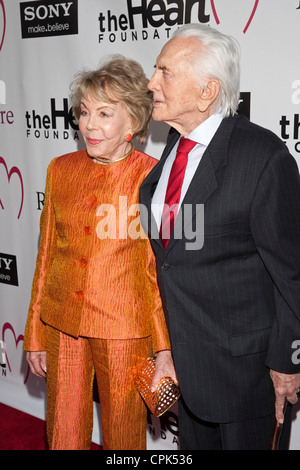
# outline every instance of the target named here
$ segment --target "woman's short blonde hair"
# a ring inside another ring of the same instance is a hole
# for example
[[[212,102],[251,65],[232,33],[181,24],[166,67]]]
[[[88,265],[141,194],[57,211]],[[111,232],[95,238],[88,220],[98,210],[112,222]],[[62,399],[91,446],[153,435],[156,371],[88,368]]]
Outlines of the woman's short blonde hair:
[[[89,95],[95,99],[109,103],[120,102],[125,108],[130,116],[133,127],[133,132],[138,141],[142,144],[145,140],[147,135],[152,113],[152,93],[147,87],[149,81],[145,75],[142,67],[138,62],[126,58],[121,55],[113,55],[102,64],[97,70],[83,71],[78,73],[71,84],[71,93],[70,98],[73,111],[75,118],[79,121],[81,109],[81,101],[83,97]]]

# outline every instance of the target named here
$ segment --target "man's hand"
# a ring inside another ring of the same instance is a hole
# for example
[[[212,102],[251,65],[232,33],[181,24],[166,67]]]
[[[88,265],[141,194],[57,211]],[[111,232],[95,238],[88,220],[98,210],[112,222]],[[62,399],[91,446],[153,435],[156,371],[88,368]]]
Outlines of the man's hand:
[[[166,377],[171,377],[177,386],[178,385],[178,381],[173,362],[171,351],[167,350],[159,351],[156,358],[155,369],[155,373],[152,382],[151,387],[151,391],[154,392],[161,378]]]
[[[296,374],[285,374],[270,370],[270,375],[273,382],[275,393],[276,400],[275,401],[275,410],[276,418],[279,423],[284,423],[284,415],[283,411],[284,407],[285,399],[290,403],[293,404],[297,403],[298,399],[297,394],[300,390],[300,373]]]
[[[47,352],[45,351],[39,351],[35,352],[27,352],[26,357],[27,360],[29,364],[30,369],[32,373],[40,377],[46,377],[46,360]]]

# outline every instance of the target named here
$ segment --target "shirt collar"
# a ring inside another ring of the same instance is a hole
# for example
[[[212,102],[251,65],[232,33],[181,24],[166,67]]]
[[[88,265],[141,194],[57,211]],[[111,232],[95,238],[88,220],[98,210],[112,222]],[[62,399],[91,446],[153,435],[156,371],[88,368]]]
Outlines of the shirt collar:
[[[216,113],[211,116],[202,123],[191,132],[187,137],[192,140],[203,145],[208,146],[218,128],[223,118],[222,114]]]

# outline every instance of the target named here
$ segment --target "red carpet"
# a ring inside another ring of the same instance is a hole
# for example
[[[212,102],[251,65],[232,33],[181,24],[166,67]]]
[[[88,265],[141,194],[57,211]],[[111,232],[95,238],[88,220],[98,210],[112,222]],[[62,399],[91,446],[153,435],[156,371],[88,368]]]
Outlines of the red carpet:
[[[45,438],[45,422],[37,418],[2,404],[0,404],[0,427],[1,433],[0,446],[0,450],[47,450],[47,446]],[[100,450],[100,446],[93,443],[91,449],[94,450]]]

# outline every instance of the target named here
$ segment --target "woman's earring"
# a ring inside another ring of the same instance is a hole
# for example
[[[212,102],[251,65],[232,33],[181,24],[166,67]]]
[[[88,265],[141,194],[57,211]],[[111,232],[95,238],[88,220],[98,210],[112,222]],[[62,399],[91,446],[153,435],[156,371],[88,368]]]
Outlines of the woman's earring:
[[[132,134],[128,133],[130,134],[128,134],[125,136],[125,140],[126,142],[130,142],[132,139]]]

